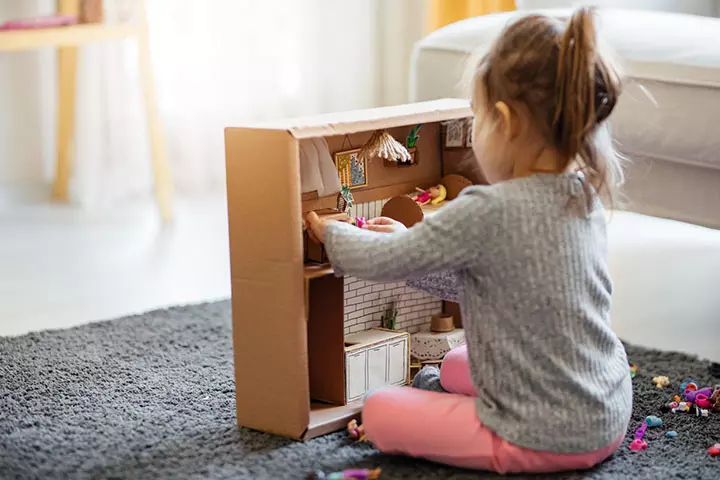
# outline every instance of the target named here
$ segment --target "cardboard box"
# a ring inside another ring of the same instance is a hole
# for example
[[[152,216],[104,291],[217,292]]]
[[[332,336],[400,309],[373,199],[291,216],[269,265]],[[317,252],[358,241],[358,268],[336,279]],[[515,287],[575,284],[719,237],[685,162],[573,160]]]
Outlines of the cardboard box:
[[[299,162],[299,139],[325,137],[332,153],[362,146],[376,129],[386,129],[401,142],[415,125],[422,124],[416,150],[423,160],[411,167],[392,168],[379,161],[369,162],[368,184],[352,191],[356,202],[376,201],[412,192],[416,186],[427,187],[438,183],[444,174],[456,172],[454,164],[445,164],[441,122],[472,116],[468,103],[462,100],[441,100],[421,103],[276,122],[259,126],[226,128],[225,135],[228,206],[237,414],[238,425],[297,439],[307,439],[345,428],[349,420],[358,416],[361,405],[345,403],[345,350],[343,326],[343,279],[334,277],[328,265],[309,265],[305,263],[302,212],[336,207],[337,198],[302,195]],[[457,151],[452,156],[466,158]]]

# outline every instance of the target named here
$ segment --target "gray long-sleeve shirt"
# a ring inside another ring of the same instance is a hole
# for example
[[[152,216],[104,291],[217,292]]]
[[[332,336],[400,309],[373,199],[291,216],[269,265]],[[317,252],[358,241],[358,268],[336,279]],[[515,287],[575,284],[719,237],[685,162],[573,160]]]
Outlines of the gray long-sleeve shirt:
[[[561,453],[582,453],[604,448],[625,433],[632,409],[632,389],[624,347],[610,327],[611,282],[606,259],[606,227],[603,207],[597,197],[588,200],[582,177],[576,174],[552,175],[543,174],[496,184],[466,188],[458,198],[406,231],[389,234],[370,232],[339,222],[328,226],[325,238],[328,254],[337,275],[351,275],[373,281],[409,280],[413,285],[460,304],[467,341],[471,377],[477,393],[477,410],[480,421],[511,444],[531,449]]]

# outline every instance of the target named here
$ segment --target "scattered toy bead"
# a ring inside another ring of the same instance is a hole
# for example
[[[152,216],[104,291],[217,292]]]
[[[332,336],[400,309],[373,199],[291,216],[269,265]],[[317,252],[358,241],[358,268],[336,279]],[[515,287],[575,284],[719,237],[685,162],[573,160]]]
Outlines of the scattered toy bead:
[[[629,365],[630,373],[631,378],[634,378],[636,376],[637,372],[637,366],[633,365]]]
[[[703,394],[697,394],[695,398],[695,402],[697,406],[703,409],[708,409],[712,408],[713,405],[707,396]]]
[[[666,376],[657,376],[652,379],[653,383],[655,383],[658,389],[661,389],[668,386],[670,383],[669,378]]]
[[[665,435],[666,438],[674,438],[679,434],[675,431],[667,431]]]
[[[709,448],[708,451],[711,457],[712,456],[713,457],[720,456],[720,443],[716,443],[716,444]]]
[[[681,401],[681,397],[679,395],[675,395],[673,398],[674,402],[679,402]]]
[[[681,384],[680,389],[681,392],[685,392],[686,388],[687,389],[692,385],[695,387],[690,389],[697,389],[697,385],[695,383],[692,379],[689,379],[687,380]]]
[[[702,395],[708,398],[712,394],[712,390],[708,387],[700,389],[694,388],[696,389],[689,388],[689,385],[684,392],[686,400],[694,403],[698,395]]]
[[[352,469],[339,472],[335,472],[327,474],[321,471],[314,472],[308,475],[308,480],[340,480],[344,479],[363,480],[377,480],[382,470],[378,468],[376,469]]]
[[[646,417],[645,422],[646,423],[648,427],[652,428],[661,426],[663,422],[662,421],[659,417],[650,415],[652,416],[650,416]]]

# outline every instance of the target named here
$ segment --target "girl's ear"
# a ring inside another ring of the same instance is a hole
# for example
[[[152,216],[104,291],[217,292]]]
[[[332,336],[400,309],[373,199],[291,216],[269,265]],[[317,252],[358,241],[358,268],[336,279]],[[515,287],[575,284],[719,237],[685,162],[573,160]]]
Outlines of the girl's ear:
[[[495,105],[496,110],[498,111],[500,122],[500,131],[508,142],[513,139],[519,134],[519,126],[517,114],[511,110],[507,104],[499,100]]]

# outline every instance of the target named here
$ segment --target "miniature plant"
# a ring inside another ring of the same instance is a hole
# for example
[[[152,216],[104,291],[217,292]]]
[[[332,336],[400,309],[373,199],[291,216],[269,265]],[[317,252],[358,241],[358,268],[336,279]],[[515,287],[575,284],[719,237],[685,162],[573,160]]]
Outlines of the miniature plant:
[[[398,313],[394,303],[390,303],[388,307],[383,315],[381,319],[381,324],[383,328],[391,330],[395,330]]]
[[[406,147],[409,148],[415,148],[417,144],[417,142],[419,138],[418,132],[421,126],[422,125],[416,125],[410,132],[406,140]]]
[[[348,213],[350,209],[354,203],[354,199],[349,186],[345,185],[342,186],[337,199],[337,209],[342,212]]]

